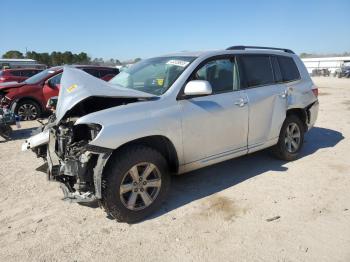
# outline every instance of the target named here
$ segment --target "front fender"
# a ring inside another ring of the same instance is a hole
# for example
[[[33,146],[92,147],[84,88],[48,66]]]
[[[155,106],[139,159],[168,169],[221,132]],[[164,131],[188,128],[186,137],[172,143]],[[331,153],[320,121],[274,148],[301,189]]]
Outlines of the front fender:
[[[172,106],[168,105],[158,109],[162,103],[152,102],[141,102],[122,106],[111,108],[93,113],[82,117],[77,120],[75,125],[84,124],[98,124],[102,126],[102,128],[94,140],[90,141],[90,145],[108,148],[111,149],[116,149],[125,144],[134,140],[150,136],[164,136],[172,142],[178,155],[179,162],[182,163],[183,158],[182,149],[182,133],[180,113],[180,108],[176,103]]]

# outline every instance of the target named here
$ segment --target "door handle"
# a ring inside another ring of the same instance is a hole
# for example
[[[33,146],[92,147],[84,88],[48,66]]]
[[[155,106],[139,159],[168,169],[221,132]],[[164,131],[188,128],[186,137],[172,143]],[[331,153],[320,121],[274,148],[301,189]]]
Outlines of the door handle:
[[[284,99],[287,98],[288,94],[288,90],[284,90],[280,95],[280,97]]]
[[[242,98],[241,98],[235,102],[235,106],[236,105],[240,107],[244,107],[243,106],[248,103],[248,101]]]

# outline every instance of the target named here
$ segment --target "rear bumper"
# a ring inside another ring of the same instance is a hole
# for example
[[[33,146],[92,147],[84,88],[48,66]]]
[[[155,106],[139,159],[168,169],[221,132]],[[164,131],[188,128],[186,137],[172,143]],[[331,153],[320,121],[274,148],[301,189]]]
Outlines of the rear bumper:
[[[310,105],[307,110],[308,116],[308,124],[307,122],[308,130],[309,130],[313,127],[317,119],[318,115],[319,108],[319,104],[318,99],[317,101]]]

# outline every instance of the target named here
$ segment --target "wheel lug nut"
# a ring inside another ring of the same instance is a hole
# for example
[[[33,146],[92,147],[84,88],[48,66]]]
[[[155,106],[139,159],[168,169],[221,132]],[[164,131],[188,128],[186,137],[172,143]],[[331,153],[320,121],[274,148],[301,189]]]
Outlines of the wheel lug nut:
[[[142,181],[142,177],[141,178],[140,176],[139,181]]]
[[[134,188],[134,192],[137,192],[138,191],[137,187],[135,190]]]
[[[143,192],[144,190],[145,189],[141,188],[140,191]]]
[[[145,181],[144,180],[143,185],[146,185],[148,183]]]
[[[137,182],[134,182],[133,185],[136,186],[137,184]]]

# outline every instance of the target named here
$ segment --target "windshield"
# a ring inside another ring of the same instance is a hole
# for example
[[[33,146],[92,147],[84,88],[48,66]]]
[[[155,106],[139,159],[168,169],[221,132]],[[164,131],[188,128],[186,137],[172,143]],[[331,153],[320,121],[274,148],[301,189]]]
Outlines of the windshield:
[[[160,95],[166,92],[169,88],[181,74],[196,57],[186,57],[177,56],[173,57],[160,57],[147,59],[140,62],[126,69],[121,72],[116,76],[109,81],[111,84],[115,84],[120,85],[126,88],[134,89],[156,95]]]
[[[57,70],[57,68],[53,69],[54,68],[50,68],[40,72],[25,80],[25,83],[30,84],[34,84],[44,79],[48,76],[56,72]]]

